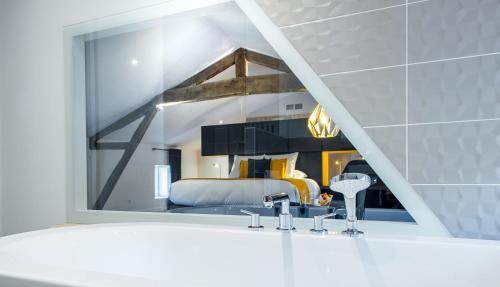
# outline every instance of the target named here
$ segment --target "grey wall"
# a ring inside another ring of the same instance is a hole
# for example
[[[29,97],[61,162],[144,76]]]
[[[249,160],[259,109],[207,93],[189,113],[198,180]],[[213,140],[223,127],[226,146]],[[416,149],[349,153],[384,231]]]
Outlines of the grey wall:
[[[500,15],[500,0],[426,0],[422,1],[388,0],[256,0],[281,29],[290,41],[355,117],[455,236],[479,238],[500,239]]]

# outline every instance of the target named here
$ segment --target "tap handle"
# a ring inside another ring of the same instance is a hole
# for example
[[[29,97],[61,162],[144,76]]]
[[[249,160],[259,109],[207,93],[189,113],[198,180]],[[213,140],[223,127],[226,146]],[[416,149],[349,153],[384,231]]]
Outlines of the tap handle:
[[[240,212],[251,216],[254,215],[258,214],[257,215],[259,214],[255,213],[254,213],[250,211],[242,209],[240,209]]]
[[[260,225],[260,214],[251,212],[247,210],[241,209],[240,212],[245,214],[250,215],[251,219],[251,225],[248,226],[249,229],[256,230],[262,229],[263,227],[264,226]]]
[[[337,215],[337,213],[335,212],[331,212],[333,213],[330,213],[323,215],[314,216],[314,218],[317,218],[323,220],[323,219]]]
[[[313,229],[310,230],[313,232],[324,233],[328,230],[323,227],[323,220],[326,218],[331,217],[336,215],[335,211],[334,213],[331,213],[323,215],[314,216],[314,225]]]

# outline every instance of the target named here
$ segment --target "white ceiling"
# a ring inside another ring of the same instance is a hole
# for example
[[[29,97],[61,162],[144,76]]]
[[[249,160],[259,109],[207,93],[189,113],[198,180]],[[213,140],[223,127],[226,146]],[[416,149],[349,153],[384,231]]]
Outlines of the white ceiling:
[[[239,8],[231,3],[207,9],[128,26],[91,35],[87,45],[87,88],[89,96],[87,130],[92,134],[133,110],[163,91],[173,87],[237,48],[242,47],[277,57],[274,51]],[[283,107],[287,103],[302,103],[305,109],[297,113],[310,112],[317,102],[307,93],[290,93],[275,95],[257,95],[178,105],[166,108],[158,113],[143,141],[157,144],[176,145],[198,140],[200,135],[199,126],[211,124],[242,122],[247,117],[279,115],[287,114]],[[134,125],[129,126],[108,136],[106,140],[128,140]],[[255,65],[249,65],[250,75],[275,73],[275,71]],[[211,80],[217,80],[234,77],[234,68],[230,68]],[[136,66],[131,63],[136,60]]]

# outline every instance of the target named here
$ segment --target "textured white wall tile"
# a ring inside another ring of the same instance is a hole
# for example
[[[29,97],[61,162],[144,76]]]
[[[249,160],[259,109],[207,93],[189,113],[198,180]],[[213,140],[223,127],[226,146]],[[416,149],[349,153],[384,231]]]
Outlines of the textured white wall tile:
[[[282,29],[287,37],[318,74],[324,74],[402,64],[405,58],[405,28],[404,21],[405,11],[404,7],[398,7],[375,12],[357,15]]]
[[[405,123],[405,67],[398,67],[392,68],[336,75],[324,77],[323,80],[335,95],[339,99],[362,126],[373,126],[403,124]]]
[[[416,62],[473,55],[500,51],[500,1],[496,0],[432,0],[413,4],[408,6],[409,62]]]
[[[475,120],[500,117],[500,55],[488,56],[423,64],[409,67],[409,123],[444,121]]]
[[[406,172],[406,162],[405,127],[384,127],[382,128],[370,128],[365,130],[372,139],[382,151],[401,173],[404,176]]]
[[[295,24],[321,19],[376,9],[397,5],[405,3],[405,0],[319,0],[257,0],[256,2],[266,11],[269,17],[279,26]]]
[[[281,0],[257,0],[277,25],[293,25],[282,29],[286,36],[319,75],[405,64],[405,7],[398,7],[299,25],[294,24],[364,11],[373,7],[399,4],[391,1]],[[409,126],[409,178],[411,183],[479,184],[500,183],[500,121],[476,122]],[[494,56],[481,58],[414,66],[409,66],[409,122],[474,120],[498,117],[500,113],[499,60]],[[500,51],[500,0],[409,0],[408,50],[410,63],[460,57]],[[463,185],[459,186],[414,186],[455,237],[500,239],[500,187]],[[398,96],[405,83],[398,71],[404,67],[371,71],[326,76],[322,79],[362,125],[400,124],[404,115],[404,98]],[[390,160],[405,175],[406,157],[405,148],[406,132],[404,126],[365,129]]]
[[[413,184],[495,184],[500,183],[500,120],[496,121],[472,122],[415,126],[409,126],[409,181]]]
[[[442,221],[453,235],[459,237],[490,239],[500,240],[500,186],[414,186],[414,188]]]

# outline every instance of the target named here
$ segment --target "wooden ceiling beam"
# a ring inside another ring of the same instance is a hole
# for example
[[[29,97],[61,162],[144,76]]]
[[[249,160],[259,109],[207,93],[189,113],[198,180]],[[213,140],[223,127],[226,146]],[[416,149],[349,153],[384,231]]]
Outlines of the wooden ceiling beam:
[[[290,92],[304,92],[307,90],[294,75],[286,74],[277,74],[273,75],[267,75],[246,77],[242,77],[214,82],[207,83],[195,86],[168,90],[163,95],[162,103],[189,102],[195,102],[219,99],[236,96],[244,96],[258,94],[268,94]]]
[[[235,64],[235,74],[236,78],[240,77],[244,77],[248,76],[248,63],[246,58],[246,54],[247,50],[242,48],[237,49],[234,54]]]
[[[94,149],[95,143],[104,137],[115,131],[120,129],[128,125],[138,119],[142,117],[148,112],[153,109],[155,109],[157,104],[161,101],[161,94],[156,96],[151,100],[138,108],[130,112],[126,115],[111,124],[100,130],[96,133],[93,136],[89,137],[89,145],[91,149]]]
[[[283,60],[263,54],[256,52],[248,50],[246,50],[246,57],[247,61],[256,64],[270,68],[279,71],[287,73],[293,74],[289,67],[286,64]]]

